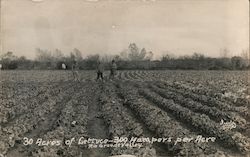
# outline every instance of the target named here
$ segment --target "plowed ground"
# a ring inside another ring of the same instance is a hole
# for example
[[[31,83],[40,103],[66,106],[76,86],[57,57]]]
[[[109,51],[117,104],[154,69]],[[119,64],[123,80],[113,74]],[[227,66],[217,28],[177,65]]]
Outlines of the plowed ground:
[[[37,156],[43,157],[48,156],[54,157],[58,156],[73,157],[103,157],[122,154],[132,154],[138,156],[232,156],[248,156],[250,147],[249,142],[250,133],[249,124],[249,91],[248,72],[243,72],[173,71],[119,71],[115,80],[95,81],[95,71],[80,71],[81,82],[72,81],[71,73],[67,71],[1,71],[0,78],[0,156],[16,157]],[[148,143],[144,142],[140,148],[122,147],[92,148],[74,143],[70,147],[64,143],[67,139],[78,138],[113,139],[117,137],[136,137],[163,138],[172,137],[171,141]],[[205,138],[214,137],[214,141],[197,142],[196,138],[201,136]],[[60,145],[51,145],[53,140],[56,144],[57,140],[63,141]],[[226,124],[234,124],[234,128],[225,128]],[[31,144],[25,145],[27,139],[32,139]],[[41,139],[44,143],[40,145],[37,139]],[[194,138],[188,143],[187,138]]]

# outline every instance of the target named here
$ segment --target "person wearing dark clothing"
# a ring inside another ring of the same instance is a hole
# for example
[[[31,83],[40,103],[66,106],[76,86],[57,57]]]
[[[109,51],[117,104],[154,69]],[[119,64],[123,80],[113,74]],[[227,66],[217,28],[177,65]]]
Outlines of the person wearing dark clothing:
[[[104,68],[101,62],[99,61],[98,60],[97,67],[97,79],[95,80],[99,80],[101,78],[102,81],[104,78],[103,76]]]

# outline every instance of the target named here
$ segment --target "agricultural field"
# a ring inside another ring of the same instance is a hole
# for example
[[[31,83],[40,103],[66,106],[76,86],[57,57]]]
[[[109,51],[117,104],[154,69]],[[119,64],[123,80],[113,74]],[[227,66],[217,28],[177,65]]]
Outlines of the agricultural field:
[[[0,71],[0,157],[24,157],[28,156],[41,157],[106,157],[114,155],[127,154],[143,157],[196,156],[248,156],[250,148],[250,133],[249,116],[250,101],[249,72],[245,71],[141,71],[137,70],[131,71],[118,71],[115,80],[95,81],[96,76],[95,71],[79,71],[81,81],[72,81],[72,73],[68,71],[31,71]],[[68,139],[74,139],[71,145],[67,144]],[[115,146],[111,143],[121,144]],[[109,71],[104,74],[108,76]]]

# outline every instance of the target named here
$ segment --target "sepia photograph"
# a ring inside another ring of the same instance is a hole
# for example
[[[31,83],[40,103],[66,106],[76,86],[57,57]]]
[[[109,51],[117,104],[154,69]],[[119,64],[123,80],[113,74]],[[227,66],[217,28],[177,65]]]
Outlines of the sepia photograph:
[[[250,17],[249,0],[0,0],[0,157],[250,157],[250,70],[249,31]]]

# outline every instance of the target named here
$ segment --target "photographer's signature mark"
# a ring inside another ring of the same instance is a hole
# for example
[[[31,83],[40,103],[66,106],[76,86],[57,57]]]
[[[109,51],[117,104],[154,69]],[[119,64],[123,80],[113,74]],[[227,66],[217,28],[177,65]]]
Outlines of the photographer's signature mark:
[[[235,128],[236,128],[236,123],[232,121],[226,122],[224,122],[223,118],[220,123],[220,124],[222,128],[222,129],[228,131],[226,130],[231,130]]]

